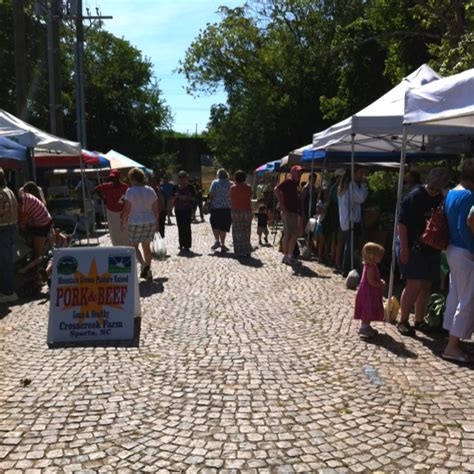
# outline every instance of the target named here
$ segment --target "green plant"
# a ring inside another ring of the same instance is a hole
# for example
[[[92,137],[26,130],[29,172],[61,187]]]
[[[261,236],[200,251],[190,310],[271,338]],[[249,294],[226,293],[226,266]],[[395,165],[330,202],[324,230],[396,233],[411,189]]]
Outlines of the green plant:
[[[434,328],[441,328],[443,321],[443,317],[446,305],[446,299],[444,295],[439,293],[434,293],[429,297],[428,304],[427,313],[425,317],[425,320],[428,325]]]

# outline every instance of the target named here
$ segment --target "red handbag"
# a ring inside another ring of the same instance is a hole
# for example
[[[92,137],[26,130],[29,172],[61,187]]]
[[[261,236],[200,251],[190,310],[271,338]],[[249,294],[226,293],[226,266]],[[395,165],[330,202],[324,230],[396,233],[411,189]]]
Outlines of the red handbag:
[[[420,242],[437,250],[446,250],[449,243],[449,231],[448,222],[444,210],[444,203],[437,208],[433,210],[430,219],[427,221],[425,229],[420,239]]]

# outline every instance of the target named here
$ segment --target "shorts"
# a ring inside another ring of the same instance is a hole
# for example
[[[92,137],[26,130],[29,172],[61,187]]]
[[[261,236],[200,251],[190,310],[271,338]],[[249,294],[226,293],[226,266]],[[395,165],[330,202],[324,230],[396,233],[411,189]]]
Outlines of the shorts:
[[[420,248],[410,248],[408,263],[405,265],[400,262],[400,243],[397,242],[396,250],[397,260],[399,266],[401,278],[405,280],[419,280],[430,281],[436,284],[440,282],[441,258],[441,252],[428,249],[424,250]]]
[[[213,230],[218,230],[224,232],[229,232],[231,227],[232,220],[231,215],[231,208],[220,208],[218,209],[211,209],[210,214],[210,220],[211,226]]]
[[[45,226],[39,227],[29,227],[28,229],[30,233],[34,236],[39,237],[46,237],[50,234],[53,224],[51,221],[51,223]]]
[[[292,212],[283,212],[282,219],[284,231],[284,235],[289,238],[293,236],[298,237],[300,232],[299,219],[299,214]]]
[[[152,222],[153,223],[148,223],[136,225],[128,225],[128,240],[129,244],[136,244],[146,242],[152,242],[153,240],[156,229],[156,223]]]
[[[269,231],[267,226],[257,226],[257,234],[260,235],[265,234],[263,235],[268,235]]]

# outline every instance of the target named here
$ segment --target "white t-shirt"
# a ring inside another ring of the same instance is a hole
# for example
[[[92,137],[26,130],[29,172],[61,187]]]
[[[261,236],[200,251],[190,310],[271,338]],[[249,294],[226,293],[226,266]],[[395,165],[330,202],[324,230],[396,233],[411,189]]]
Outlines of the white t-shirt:
[[[131,204],[131,208],[128,220],[128,224],[133,225],[141,225],[155,222],[156,218],[152,208],[153,203],[157,200],[157,196],[154,190],[148,186],[132,186],[127,191],[125,195],[125,200]]]
[[[352,211],[352,221],[355,223],[361,223],[361,206],[365,201],[368,195],[368,189],[365,183],[359,185],[352,181],[342,195],[338,195],[338,201],[340,225],[342,231],[346,231],[350,229],[351,211]],[[350,204],[352,200],[352,209]]]

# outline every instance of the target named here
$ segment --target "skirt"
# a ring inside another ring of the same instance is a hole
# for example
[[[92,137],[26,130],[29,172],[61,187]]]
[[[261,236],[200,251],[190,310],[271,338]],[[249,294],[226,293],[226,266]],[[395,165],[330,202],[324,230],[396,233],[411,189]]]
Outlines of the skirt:
[[[251,235],[252,211],[244,211],[236,210],[232,212],[232,232],[234,252],[237,256],[244,256],[249,255],[252,251],[251,243],[250,242]]]
[[[136,244],[146,242],[152,242],[153,240],[156,229],[156,222],[134,225],[128,224],[128,240],[129,244]]]
[[[231,214],[231,210],[228,208],[219,208],[217,209],[211,209],[210,214],[210,221],[212,229],[221,231],[229,233],[232,221]]]

